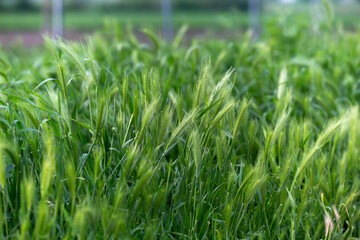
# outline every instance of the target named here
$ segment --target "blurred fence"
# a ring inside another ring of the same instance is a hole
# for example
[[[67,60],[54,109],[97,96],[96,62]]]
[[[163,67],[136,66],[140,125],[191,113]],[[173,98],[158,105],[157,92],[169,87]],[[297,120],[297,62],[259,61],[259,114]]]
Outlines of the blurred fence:
[[[93,0],[11,0],[0,0],[1,9],[17,11],[36,11],[42,8],[44,29],[52,29],[53,36],[61,36],[63,32],[63,13],[64,9],[69,10],[77,10],[94,9],[107,12],[117,10],[150,10],[161,9],[162,15],[163,34],[166,39],[172,40],[173,36],[172,15],[173,9],[178,10],[204,11],[209,10],[223,10],[236,9],[240,11],[244,11],[248,10],[248,6],[251,6],[250,16],[251,14],[252,23],[258,23],[259,11],[261,0],[176,0]],[[251,24],[254,26],[258,27],[258,24]],[[256,4],[249,4],[249,2],[253,2]]]
[[[161,4],[161,0],[64,0],[64,4],[66,9],[85,9],[90,7],[103,9],[104,10],[155,10],[160,8]],[[248,6],[248,0],[173,0],[171,1],[173,9],[182,10],[225,10],[230,9],[247,10]],[[4,8],[22,10],[34,10],[37,8],[41,7],[42,4],[49,0],[0,0],[0,5]]]
[[[352,30],[356,29],[360,22],[360,0],[0,0],[0,32],[9,31],[39,31],[52,28],[55,35],[61,35],[63,25],[67,30],[78,31],[88,31],[101,27],[106,19],[114,20],[122,25],[130,25],[134,27],[149,27],[157,29],[163,26],[165,38],[171,39],[173,35],[173,25],[178,27],[184,24],[197,29],[213,28],[224,30],[234,29],[243,30],[250,27],[256,32],[263,28],[266,20],[273,16],[280,17],[290,13],[292,19],[295,19],[295,15],[299,15],[304,19],[316,22],[322,13],[314,5],[315,1],[319,6],[324,2],[331,2],[334,6],[335,15],[344,23],[345,27]],[[287,6],[292,6],[292,11],[287,11]]]

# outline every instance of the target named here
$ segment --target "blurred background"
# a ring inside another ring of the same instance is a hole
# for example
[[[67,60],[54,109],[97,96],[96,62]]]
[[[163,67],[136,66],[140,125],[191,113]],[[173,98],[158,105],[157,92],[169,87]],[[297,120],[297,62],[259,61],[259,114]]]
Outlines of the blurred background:
[[[59,35],[71,40],[81,39],[86,35],[103,28],[114,22],[120,25],[133,28],[141,36],[140,29],[148,28],[162,34],[166,39],[171,40],[180,27],[184,25],[188,25],[187,38],[213,36],[227,38],[239,33],[245,32],[248,28],[252,28],[255,32],[259,32],[275,19],[285,21],[290,24],[295,21],[316,21],[322,17],[322,8],[316,7],[322,4],[322,0],[181,0],[0,0],[0,44],[5,45],[21,42],[27,46],[40,45],[44,34],[55,36]],[[342,22],[343,28],[350,31],[357,31],[360,21],[360,0],[331,0],[333,15]]]

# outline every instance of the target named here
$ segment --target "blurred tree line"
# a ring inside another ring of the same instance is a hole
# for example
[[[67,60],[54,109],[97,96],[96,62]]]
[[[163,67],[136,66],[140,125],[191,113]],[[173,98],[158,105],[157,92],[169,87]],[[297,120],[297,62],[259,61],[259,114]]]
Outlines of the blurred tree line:
[[[73,9],[78,10],[90,8],[102,9],[107,11],[112,10],[154,10],[159,9],[162,0],[64,0],[65,7],[68,9]],[[172,4],[174,9],[181,10],[220,10],[218,9],[227,10],[233,9],[242,10],[247,10],[248,6],[248,0],[172,0]],[[35,10],[41,8],[42,4],[48,0],[0,0],[0,7],[9,9],[18,10]]]

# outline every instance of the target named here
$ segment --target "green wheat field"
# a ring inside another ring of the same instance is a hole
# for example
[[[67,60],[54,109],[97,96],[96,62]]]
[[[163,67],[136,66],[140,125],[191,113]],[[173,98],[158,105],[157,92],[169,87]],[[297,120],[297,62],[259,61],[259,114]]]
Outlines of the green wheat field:
[[[180,29],[173,42],[165,42],[150,30],[143,30],[149,39],[148,43],[138,41],[131,31],[114,25],[91,37],[82,43],[48,39],[43,47],[26,51],[20,48],[8,48],[0,50],[0,231],[1,239],[352,239],[360,236],[360,212],[359,208],[360,180],[360,127],[358,102],[360,98],[360,36],[358,32],[343,30],[342,25],[329,16],[327,20],[315,26],[301,21],[291,25],[281,19],[272,21],[255,40],[250,32],[229,40],[211,39],[186,42],[184,38],[185,27]]]

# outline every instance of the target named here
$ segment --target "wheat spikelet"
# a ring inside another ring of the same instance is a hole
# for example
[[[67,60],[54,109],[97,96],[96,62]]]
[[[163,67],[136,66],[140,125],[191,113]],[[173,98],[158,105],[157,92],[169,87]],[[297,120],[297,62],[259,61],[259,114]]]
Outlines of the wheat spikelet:
[[[186,116],[184,118],[177,127],[173,130],[167,145],[166,148],[165,153],[171,145],[172,147],[172,145],[185,130],[190,127],[198,111],[196,110],[198,109],[194,109]]]
[[[58,79],[63,96],[66,100],[67,93],[66,84],[64,76],[63,67],[61,62],[58,56],[57,58],[57,69]]]
[[[76,67],[80,72],[83,77],[86,78],[86,71],[82,60],[74,50],[72,47],[67,44],[66,45],[63,41],[59,41],[58,44],[59,48],[70,57],[70,58],[75,65]]]
[[[232,136],[235,138],[241,125],[247,120],[248,114],[248,108],[250,104],[250,101],[246,99],[242,100],[238,113],[238,116],[235,122],[234,128],[233,129]]]
[[[40,175],[41,183],[40,188],[41,196],[44,200],[46,198],[50,187],[52,184],[52,180],[54,176],[55,172],[55,160],[56,152],[53,140],[50,136],[45,136],[44,139],[46,150],[46,154],[43,160],[42,164],[41,177]]]

